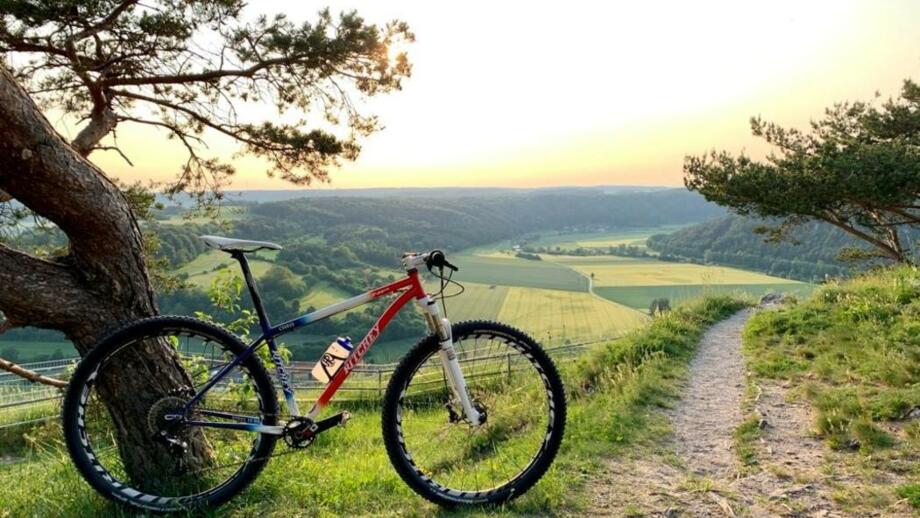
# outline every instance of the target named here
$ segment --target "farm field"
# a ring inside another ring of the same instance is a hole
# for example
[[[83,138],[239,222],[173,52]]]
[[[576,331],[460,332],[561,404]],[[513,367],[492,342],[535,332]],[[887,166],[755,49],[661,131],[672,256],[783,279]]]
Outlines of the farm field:
[[[587,279],[573,270],[552,262],[527,260],[513,257],[490,257],[465,253],[451,261],[461,269],[453,277],[460,282],[471,282],[489,285],[500,285],[587,292],[588,287]]]
[[[464,283],[464,293],[457,296],[446,299],[446,304],[449,318],[453,321],[474,320],[497,320],[504,304],[509,290],[508,286],[495,286],[472,283]],[[449,291],[457,288],[449,287]],[[430,287],[426,286],[430,291]]]
[[[643,286],[666,285],[692,285],[701,284],[705,285],[740,284],[791,284],[795,281],[730,267],[666,262],[650,259],[636,259],[620,258],[605,261],[604,257],[589,261],[579,258],[572,260],[557,258],[558,263],[568,266],[585,275],[594,275],[594,286]]]
[[[177,273],[189,275],[189,281],[198,286],[206,289],[210,286],[211,282],[220,270],[228,269],[241,276],[238,263],[226,253],[218,250],[210,250],[201,254],[178,269]],[[249,254],[250,265],[254,275],[258,277],[265,273],[277,257],[278,251],[272,250],[262,250],[254,254]]]
[[[166,225],[181,225],[192,224],[205,225],[215,223],[215,220],[209,216],[202,215],[200,216],[189,216],[181,214],[172,214],[167,217],[157,218],[156,223]],[[224,222],[242,219],[247,215],[247,209],[245,205],[225,205],[220,208],[220,212],[218,220]]]
[[[221,266],[230,266],[236,262],[227,254],[218,250],[210,250],[201,254],[178,269],[178,273],[184,273],[189,275],[190,277],[204,273],[210,272]]]
[[[636,246],[644,249],[647,238],[652,235],[672,232],[682,228],[686,225],[664,225],[666,226],[617,230],[606,232],[564,233],[544,235],[529,244],[536,246],[557,246],[563,249],[588,248],[607,248],[611,246],[625,245]]]
[[[554,344],[571,343],[618,336],[634,329],[647,321],[647,317],[634,309],[610,302],[592,294],[557,290],[545,290],[517,287],[510,287],[497,319],[510,324],[523,330],[541,342]]]
[[[633,286],[609,286],[593,288],[596,294],[611,301],[639,310],[646,310],[653,299],[666,298],[673,304],[689,299],[701,296],[722,294],[731,295],[744,295],[759,297],[768,293],[780,293],[791,294],[801,298],[805,297],[813,291],[816,286],[805,283],[789,282],[791,283],[745,284],[673,285]]]

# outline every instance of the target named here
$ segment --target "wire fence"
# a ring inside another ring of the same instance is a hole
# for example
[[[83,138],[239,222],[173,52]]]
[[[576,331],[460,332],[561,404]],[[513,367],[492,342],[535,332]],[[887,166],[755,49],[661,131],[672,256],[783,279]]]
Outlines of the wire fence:
[[[0,430],[29,426],[57,419],[59,415],[62,391],[56,388],[30,382],[8,372],[0,372]],[[381,398],[385,391],[391,375],[397,367],[398,363],[377,364],[363,363],[356,366],[345,383],[339,389],[334,400],[342,402],[355,401],[371,401]],[[314,401],[326,384],[313,379],[310,373],[315,362],[294,361],[286,367],[298,401]],[[66,379],[80,358],[64,359],[22,364],[24,368],[52,377]],[[556,362],[565,362],[577,358],[583,350],[595,344],[608,342],[617,338],[610,338],[546,347],[546,351]]]

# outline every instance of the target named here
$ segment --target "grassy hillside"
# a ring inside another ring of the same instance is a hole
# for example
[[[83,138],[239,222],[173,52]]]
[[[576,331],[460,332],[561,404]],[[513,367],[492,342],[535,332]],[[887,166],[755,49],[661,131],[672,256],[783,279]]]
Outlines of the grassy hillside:
[[[621,340],[602,345],[587,353],[581,361],[562,366],[570,404],[566,436],[556,463],[534,489],[510,505],[496,509],[477,509],[463,514],[469,516],[528,516],[547,513],[576,514],[583,511],[587,496],[583,493],[585,478],[599,468],[603,459],[625,448],[643,448],[667,430],[663,419],[649,409],[668,404],[677,392],[681,374],[705,328],[743,306],[738,301],[722,297],[697,302],[654,320],[651,324]],[[380,438],[378,410],[358,409],[348,427],[323,434],[310,449],[274,459],[252,487],[212,516],[319,516],[356,515],[427,516],[439,511],[410,492],[390,467]],[[79,478],[61,449],[59,433],[53,426],[31,433],[32,449],[25,461],[0,465],[0,478],[18,483],[0,485],[0,516],[17,516],[34,514],[70,516],[128,516],[124,511],[102,500]]]
[[[756,378],[784,380],[794,386],[796,394],[809,402],[814,410],[813,432],[841,454],[836,459],[860,478],[840,485],[836,498],[859,513],[881,509],[902,498],[909,499],[920,512],[920,388],[920,269],[901,267],[824,287],[807,301],[775,311],[764,311],[754,317],[746,330],[745,351],[749,358],[749,366]]]

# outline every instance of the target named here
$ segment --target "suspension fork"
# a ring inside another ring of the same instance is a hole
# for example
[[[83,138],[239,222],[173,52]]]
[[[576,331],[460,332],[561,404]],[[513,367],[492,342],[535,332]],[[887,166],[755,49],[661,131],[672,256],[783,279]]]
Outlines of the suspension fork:
[[[479,411],[474,407],[467,388],[466,382],[454,349],[451,325],[450,321],[442,316],[436,300],[427,295],[416,300],[426,320],[430,332],[438,336],[439,344],[439,356],[441,360],[444,373],[451,388],[455,399],[460,405],[469,423],[476,427],[482,424],[482,417]]]

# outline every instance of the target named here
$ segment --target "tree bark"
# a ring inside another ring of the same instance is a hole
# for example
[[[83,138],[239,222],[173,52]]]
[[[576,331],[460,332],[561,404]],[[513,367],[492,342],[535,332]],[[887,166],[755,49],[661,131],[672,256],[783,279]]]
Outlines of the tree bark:
[[[55,260],[43,260],[0,244],[0,309],[11,325],[41,327],[63,331],[82,355],[118,325],[157,313],[157,309],[144,258],[141,232],[124,194],[100,171],[86,160],[57,134],[25,91],[19,86],[6,68],[0,65],[0,189],[56,225],[69,237],[69,256]],[[132,352],[131,360],[118,365],[118,375],[100,385],[100,391],[119,428],[123,459],[130,474],[138,480],[154,477],[173,464],[164,448],[150,440],[145,405],[167,396],[172,390],[192,385],[174,350],[156,343],[145,343]]]
[[[108,107],[103,107],[100,109],[94,110],[91,116],[90,121],[78,134],[71,143],[72,147],[81,155],[85,157],[91,153],[99,141],[115,128],[118,122],[116,114]]]

